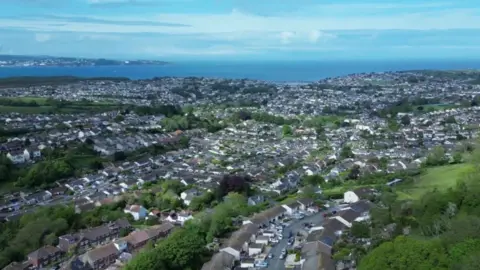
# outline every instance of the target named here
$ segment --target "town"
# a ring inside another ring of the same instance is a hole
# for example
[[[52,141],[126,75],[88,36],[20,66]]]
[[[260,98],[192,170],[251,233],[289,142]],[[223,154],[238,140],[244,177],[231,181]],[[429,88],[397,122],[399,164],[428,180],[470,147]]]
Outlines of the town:
[[[57,269],[261,269],[389,269],[370,268],[384,243],[407,241],[402,238],[417,233],[424,237],[448,234],[457,212],[474,213],[478,198],[461,205],[452,199],[439,211],[442,219],[420,219],[428,213],[416,203],[427,205],[433,201],[432,196],[447,197],[440,193],[462,188],[456,178],[474,179],[478,172],[477,137],[480,126],[480,73],[473,71],[406,71],[356,74],[309,83],[273,83],[247,79],[179,78],[167,77],[138,80],[104,78],[93,79],[51,78],[0,81],[0,219],[0,266],[10,270]],[[469,196],[465,187],[461,196]]]

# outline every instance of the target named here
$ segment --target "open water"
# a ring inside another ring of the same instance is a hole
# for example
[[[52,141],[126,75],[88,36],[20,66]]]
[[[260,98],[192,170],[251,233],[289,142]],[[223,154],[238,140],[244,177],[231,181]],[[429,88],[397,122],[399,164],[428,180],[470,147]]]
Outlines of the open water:
[[[395,61],[391,60],[385,61],[343,61],[295,61],[245,62],[175,62],[167,65],[149,66],[95,66],[73,67],[0,67],[0,77],[25,76],[60,76],[64,75],[84,77],[127,77],[131,79],[145,79],[164,76],[183,77],[193,76],[202,77],[229,78],[235,79],[246,78],[278,82],[308,82],[330,77],[342,76],[354,73],[394,71],[426,69],[448,70],[469,69],[480,69],[480,60],[403,60]]]

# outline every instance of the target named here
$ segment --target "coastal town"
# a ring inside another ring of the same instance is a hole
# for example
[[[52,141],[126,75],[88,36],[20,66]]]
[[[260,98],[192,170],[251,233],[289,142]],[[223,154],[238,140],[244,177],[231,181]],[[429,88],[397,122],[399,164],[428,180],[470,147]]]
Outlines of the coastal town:
[[[1,211],[0,266],[10,270],[63,269],[144,269],[138,265],[147,262],[155,269],[192,269],[213,270],[236,269],[339,269],[359,269],[361,259],[383,242],[413,233],[415,226],[386,218],[380,223],[392,200],[411,203],[437,187],[433,184],[415,188],[415,183],[431,170],[462,168],[467,174],[480,126],[480,73],[473,71],[406,71],[356,74],[308,83],[273,83],[247,79],[181,78],[166,77],[143,80],[113,79],[48,79],[25,81],[0,80],[0,207]]]

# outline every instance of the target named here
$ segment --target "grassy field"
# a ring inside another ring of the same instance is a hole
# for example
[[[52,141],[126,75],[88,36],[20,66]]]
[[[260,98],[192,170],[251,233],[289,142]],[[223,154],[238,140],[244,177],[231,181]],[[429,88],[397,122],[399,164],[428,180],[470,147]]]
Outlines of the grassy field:
[[[416,178],[412,184],[400,185],[397,189],[398,199],[401,200],[418,199],[426,193],[435,189],[444,190],[456,185],[457,181],[474,169],[470,164],[457,164],[453,165],[447,165],[438,167],[428,168],[426,173],[423,174]]]
[[[11,113],[16,112],[14,113],[31,114],[40,114],[47,113],[53,110],[53,107],[49,106],[26,107],[18,106],[4,106],[0,105],[0,113]]]
[[[450,109],[457,108],[460,106],[453,104],[428,104],[426,105],[422,105],[424,109],[424,111],[430,111],[428,110],[435,111],[440,111]]]
[[[47,103],[47,98],[41,97],[17,97],[13,98],[0,98],[0,101],[5,100],[21,102],[27,103],[34,101],[40,106],[17,106],[14,104],[8,104],[0,105],[0,113],[11,113],[34,114],[57,113],[95,113],[109,111],[119,109],[121,106],[117,104],[109,103],[105,102],[91,103],[74,102],[63,107],[57,108]]]

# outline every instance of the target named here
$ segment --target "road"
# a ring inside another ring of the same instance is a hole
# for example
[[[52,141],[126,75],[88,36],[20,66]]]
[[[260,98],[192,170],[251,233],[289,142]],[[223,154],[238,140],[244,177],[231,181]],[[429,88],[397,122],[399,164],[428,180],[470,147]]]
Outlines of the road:
[[[303,223],[312,223],[316,225],[321,224],[324,219],[323,214],[327,212],[332,212],[330,211],[336,210],[336,207],[332,207],[327,210],[308,216],[303,219],[299,220],[294,219],[290,225],[283,230],[283,239],[278,242],[269,252],[273,254],[273,258],[268,261],[268,265],[267,269],[274,270],[281,270],[285,269],[285,259],[281,260],[279,258],[281,254],[281,250],[285,248],[287,249],[288,236],[290,231],[295,235],[300,230],[304,228]]]

